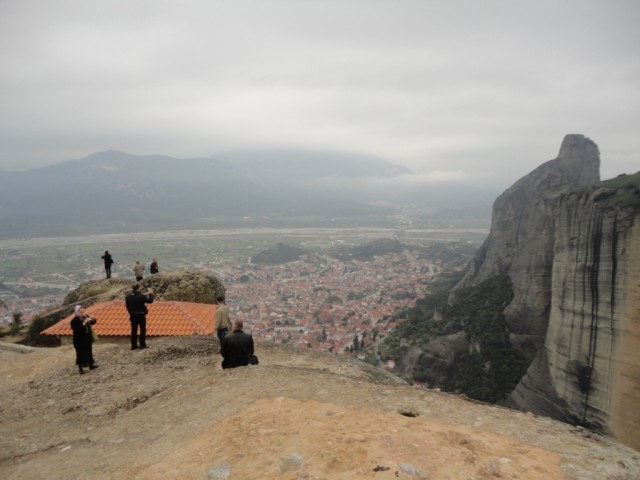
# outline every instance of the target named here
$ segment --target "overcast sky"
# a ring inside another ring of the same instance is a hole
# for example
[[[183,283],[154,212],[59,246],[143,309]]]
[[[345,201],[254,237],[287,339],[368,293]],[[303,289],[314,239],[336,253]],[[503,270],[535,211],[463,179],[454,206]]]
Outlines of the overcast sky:
[[[640,0],[442,0],[230,1],[198,0],[0,0],[0,169],[26,169],[83,157],[110,148],[134,154],[164,154],[182,158],[211,155],[236,149],[299,148],[370,154],[407,167],[429,179],[444,179],[506,187],[543,162],[556,156],[565,133],[582,133],[599,144],[603,178],[640,171]]]

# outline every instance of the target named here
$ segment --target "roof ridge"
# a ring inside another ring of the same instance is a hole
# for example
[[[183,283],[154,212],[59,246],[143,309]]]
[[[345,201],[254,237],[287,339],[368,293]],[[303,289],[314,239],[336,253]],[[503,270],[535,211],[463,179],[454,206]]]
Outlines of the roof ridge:
[[[190,312],[185,309],[183,304],[188,303],[193,303],[191,302],[185,302],[173,301],[170,303],[174,304],[174,307],[181,311],[181,312],[186,318],[195,328],[197,334],[201,335],[206,333],[202,325]]]

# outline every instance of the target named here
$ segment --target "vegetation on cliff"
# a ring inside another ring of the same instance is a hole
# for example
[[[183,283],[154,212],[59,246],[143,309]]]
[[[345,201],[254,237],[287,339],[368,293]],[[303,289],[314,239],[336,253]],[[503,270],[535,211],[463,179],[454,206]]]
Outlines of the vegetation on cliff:
[[[442,384],[433,385],[434,377],[429,364],[419,363],[413,367],[411,378],[452,392],[462,393],[474,399],[496,403],[503,402],[527,370],[527,362],[511,345],[503,311],[513,297],[513,290],[508,275],[498,275],[458,293],[456,302],[452,305],[448,304],[449,291],[459,278],[459,274],[442,277],[432,284],[432,293],[417,302],[416,306],[406,312],[407,321],[400,325],[393,334],[387,337],[381,350],[402,363],[403,358],[412,347],[418,348],[439,337],[463,332],[469,346],[450,366],[450,373]]]
[[[601,185],[606,187],[612,190],[608,196],[606,197],[609,202],[617,206],[630,205],[640,203],[640,171],[635,174],[631,175],[622,174],[614,178],[606,180],[601,182]]]

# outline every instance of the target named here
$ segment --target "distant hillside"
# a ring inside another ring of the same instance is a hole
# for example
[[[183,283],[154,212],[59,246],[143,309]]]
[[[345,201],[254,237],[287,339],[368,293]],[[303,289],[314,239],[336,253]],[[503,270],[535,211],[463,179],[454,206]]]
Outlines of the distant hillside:
[[[447,242],[439,242],[426,247],[424,251],[423,256],[435,262],[439,262],[446,266],[455,267],[462,265],[472,258],[477,249],[475,245],[470,243],[458,241],[449,241]]]
[[[159,155],[138,156],[116,151],[105,151],[80,159],[22,172],[0,171],[0,237],[71,235],[75,233],[102,233],[181,228],[208,228],[224,222],[254,226],[263,223],[273,224],[286,219],[314,221],[383,224],[409,204],[418,212],[424,209],[437,217],[437,211],[459,211],[483,204],[486,226],[494,193],[449,185],[430,188],[406,184],[405,177],[413,176],[409,170],[375,158],[335,153],[312,153],[297,151],[282,151],[227,154],[223,157],[180,159]]]
[[[369,260],[376,256],[381,256],[390,253],[398,253],[408,247],[397,240],[391,239],[377,239],[365,244],[352,247],[345,247],[334,250],[333,255],[342,260],[354,259],[359,260]]]
[[[262,251],[252,257],[251,261],[258,264],[275,265],[286,263],[298,258],[306,252],[304,250],[297,247],[290,246],[282,243],[277,243],[276,247]]]

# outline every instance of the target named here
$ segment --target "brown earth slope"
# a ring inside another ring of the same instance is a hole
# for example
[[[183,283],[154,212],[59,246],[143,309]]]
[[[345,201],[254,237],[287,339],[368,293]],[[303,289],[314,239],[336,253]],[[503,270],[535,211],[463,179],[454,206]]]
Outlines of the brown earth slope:
[[[0,349],[0,478],[7,479],[335,479],[609,479],[640,479],[640,454],[607,439],[555,421],[494,406],[474,403],[459,397],[410,386],[378,369],[326,355],[257,343],[261,365],[222,371],[216,340],[206,337],[155,339],[148,350],[131,352],[125,345],[97,344],[94,351],[101,368],[81,376],[75,370],[73,347],[67,346],[24,354]]]

